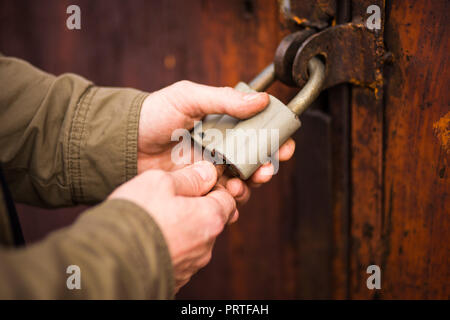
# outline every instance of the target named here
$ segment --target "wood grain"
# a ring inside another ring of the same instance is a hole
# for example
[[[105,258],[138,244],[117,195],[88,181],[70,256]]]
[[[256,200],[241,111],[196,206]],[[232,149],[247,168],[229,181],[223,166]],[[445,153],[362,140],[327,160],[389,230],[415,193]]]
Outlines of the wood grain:
[[[251,201],[240,210],[240,222],[227,228],[218,239],[211,263],[180,291],[178,298],[229,298],[233,299],[284,298],[450,298],[449,245],[449,99],[449,29],[446,19],[449,1],[398,1],[387,4],[385,36],[386,49],[393,53],[393,62],[384,68],[384,99],[376,99],[369,89],[343,85],[348,89],[334,88],[320,98],[311,112],[302,117],[303,127],[296,135],[297,151],[293,160],[281,165],[279,172],[270,183],[254,191]],[[207,0],[179,1],[60,0],[26,1],[0,0],[0,52],[23,58],[51,73],[75,72],[101,85],[128,86],[152,92],[183,78],[215,86],[232,86],[239,80],[248,81],[271,60],[281,38],[290,31],[280,15],[278,2],[273,0],[256,1],[248,0],[217,1]],[[21,206],[19,210],[27,241],[36,241],[52,230],[71,223],[84,208],[61,209],[49,211]],[[69,31],[65,26],[68,4],[79,4],[82,12],[82,31]],[[382,289],[378,291],[367,290],[365,269],[371,264],[380,265],[382,272]],[[277,83],[268,90],[286,103],[296,90]]]
[[[446,14],[450,9],[450,3],[446,1],[412,1],[407,3],[393,2],[388,12],[389,17],[386,29],[386,41],[388,48],[394,54],[394,63],[386,69],[385,141],[385,182],[384,186],[385,234],[383,245],[382,263],[384,270],[385,298],[403,298],[448,299],[450,295],[450,271],[449,264],[450,242],[450,201],[449,197],[450,184],[448,168],[449,154],[436,133],[434,125],[450,111],[449,104],[450,100],[449,87],[450,74],[449,53],[449,27]],[[447,134],[450,129],[447,124]]]

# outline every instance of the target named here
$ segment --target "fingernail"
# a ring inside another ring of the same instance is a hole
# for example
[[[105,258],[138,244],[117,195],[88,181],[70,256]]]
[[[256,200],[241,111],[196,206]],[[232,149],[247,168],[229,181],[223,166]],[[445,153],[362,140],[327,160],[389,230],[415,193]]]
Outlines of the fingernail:
[[[273,174],[273,167],[270,165],[265,165],[260,168],[260,174],[263,176],[272,176]]]
[[[212,171],[211,169],[211,165],[203,162],[204,163],[199,163],[194,166],[193,168],[201,177],[204,181],[210,181],[213,177]]]
[[[253,100],[257,98],[262,94],[260,93],[249,93],[251,94],[247,94],[242,98],[247,101]]]

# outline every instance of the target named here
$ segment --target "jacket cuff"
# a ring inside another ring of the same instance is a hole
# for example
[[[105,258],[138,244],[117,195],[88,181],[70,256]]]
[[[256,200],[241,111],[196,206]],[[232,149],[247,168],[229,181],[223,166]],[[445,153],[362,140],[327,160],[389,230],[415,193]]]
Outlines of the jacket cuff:
[[[77,105],[68,136],[66,165],[72,198],[75,203],[90,204],[100,202],[119,185],[137,175],[137,148],[138,130],[140,111],[144,100],[148,94],[135,89],[111,88],[90,86],[85,92]]]

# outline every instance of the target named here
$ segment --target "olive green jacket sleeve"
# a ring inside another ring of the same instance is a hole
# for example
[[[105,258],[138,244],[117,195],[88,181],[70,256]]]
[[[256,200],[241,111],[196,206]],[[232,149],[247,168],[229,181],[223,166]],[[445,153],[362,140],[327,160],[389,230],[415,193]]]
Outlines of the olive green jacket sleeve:
[[[137,135],[140,107],[147,94],[137,90],[131,89],[98,87],[83,78],[73,74],[66,74],[56,77],[41,71],[22,60],[0,55],[0,161],[15,201],[35,205],[50,207],[74,205],[80,203],[88,204],[101,202],[116,187],[137,174]]]
[[[126,200],[109,200],[84,212],[72,226],[53,233],[42,241],[22,249],[0,249],[0,299],[167,299],[173,296],[173,283],[170,257],[163,236],[155,223],[145,210]]]
[[[137,174],[137,141],[139,112],[146,93],[134,89],[97,87],[85,79],[73,74],[65,74],[56,77],[41,71],[22,60],[0,55],[0,161],[14,201],[46,207],[70,206],[81,203],[88,204],[102,202],[114,188]],[[169,252],[163,236],[157,225],[145,210],[130,202],[123,200],[108,200],[82,214],[73,225],[52,234],[44,240],[28,247],[17,249],[0,246],[0,298],[171,298],[173,294],[173,274]],[[81,274],[81,290],[67,288],[66,281],[71,275],[65,272],[70,265],[79,266]]]

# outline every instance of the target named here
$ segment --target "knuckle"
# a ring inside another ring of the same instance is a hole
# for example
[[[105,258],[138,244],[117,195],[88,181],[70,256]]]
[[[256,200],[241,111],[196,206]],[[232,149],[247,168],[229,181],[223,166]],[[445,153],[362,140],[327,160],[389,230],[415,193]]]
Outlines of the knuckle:
[[[210,219],[208,224],[209,226],[210,235],[213,237],[216,237],[223,231],[224,227],[224,223],[222,215],[216,213],[210,215]]]
[[[208,251],[208,253],[204,255],[202,259],[199,262],[199,267],[202,268],[209,264],[212,258],[212,252],[210,251]]]
[[[220,203],[217,199],[213,198],[210,198],[207,205],[206,211],[208,215],[216,217],[215,216],[221,217],[223,209]]]
[[[206,233],[208,239],[215,238],[223,231],[224,227],[228,220],[228,215],[234,210],[229,210],[228,206],[225,201],[221,201],[211,196],[204,204],[202,210],[204,218]],[[235,202],[234,201],[230,194],[231,201]],[[224,192],[225,195],[228,192]]]
[[[213,200],[209,202],[209,203],[204,211],[204,221],[205,237],[206,235],[205,241],[208,241],[218,236],[222,231],[224,227],[224,220],[221,208],[217,202]]]
[[[220,193],[218,189],[216,194],[220,199],[221,200],[214,198],[213,199],[215,203],[215,209],[214,207],[215,212],[222,220],[224,224],[227,222],[230,214],[233,213],[236,208],[236,201],[232,195],[228,192],[229,191],[223,190],[220,191]]]
[[[182,80],[175,82],[172,86],[177,89],[182,89],[184,90],[193,86],[195,84],[191,81],[187,80]]]
[[[225,191],[223,192],[224,202],[226,202],[227,213],[226,211],[227,216],[233,212],[236,208],[236,201],[232,195]]]
[[[236,97],[237,91],[234,89],[230,87],[226,86],[227,87],[221,87],[222,94],[227,97],[231,98]]]

